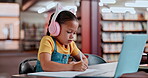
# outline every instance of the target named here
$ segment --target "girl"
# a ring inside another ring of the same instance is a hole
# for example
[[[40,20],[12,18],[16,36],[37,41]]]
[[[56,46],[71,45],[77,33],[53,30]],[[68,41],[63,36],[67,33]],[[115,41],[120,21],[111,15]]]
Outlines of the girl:
[[[39,49],[38,54],[38,59],[36,67],[36,72],[47,71],[85,71],[88,67],[88,61],[84,54],[78,49],[74,41],[73,42],[74,34],[76,34],[76,33],[78,26],[79,26],[78,21],[76,17],[73,13],[69,11],[64,10],[63,11],[61,7],[57,6],[56,11],[51,17],[51,19],[50,19],[47,31],[47,36],[44,36],[41,40]],[[72,62],[68,63],[68,58],[71,56],[73,56],[77,62]],[[81,56],[82,54],[82,58]]]

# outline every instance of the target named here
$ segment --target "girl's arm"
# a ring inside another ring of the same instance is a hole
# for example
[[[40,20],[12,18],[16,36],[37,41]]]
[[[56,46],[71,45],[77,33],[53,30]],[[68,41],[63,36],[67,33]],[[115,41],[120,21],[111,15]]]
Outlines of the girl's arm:
[[[40,62],[43,70],[46,71],[82,71],[86,70],[87,67],[81,62],[81,61],[75,64],[63,64],[52,61],[51,60],[51,55],[49,53],[43,52],[40,54]]]

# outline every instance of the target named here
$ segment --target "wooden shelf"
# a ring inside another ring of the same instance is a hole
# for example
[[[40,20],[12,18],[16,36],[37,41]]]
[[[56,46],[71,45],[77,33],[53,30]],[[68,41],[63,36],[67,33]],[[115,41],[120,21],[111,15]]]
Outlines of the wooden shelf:
[[[144,20],[137,20],[133,19],[132,21],[132,19],[128,20],[118,19],[104,19],[101,21],[114,21],[127,22],[147,22],[147,20],[142,19]]]
[[[103,41],[103,43],[123,43],[123,41]]]
[[[0,18],[15,18],[19,19],[19,16],[0,16]]]
[[[123,43],[123,41],[101,41],[104,43]],[[147,42],[148,44],[148,41]]]
[[[0,41],[12,40],[13,41],[19,41],[21,39],[0,39]]]
[[[21,41],[32,42],[40,42],[40,40],[30,39],[24,39]]]
[[[132,33],[137,32],[141,32],[146,33],[146,30],[104,30],[101,32],[122,32],[120,33],[129,32],[134,32]]]
[[[32,53],[37,53],[38,52],[37,48],[36,50],[25,50],[21,52]]]
[[[6,52],[18,52],[20,50],[16,49],[18,50],[0,50],[0,54],[2,52],[8,53]]]

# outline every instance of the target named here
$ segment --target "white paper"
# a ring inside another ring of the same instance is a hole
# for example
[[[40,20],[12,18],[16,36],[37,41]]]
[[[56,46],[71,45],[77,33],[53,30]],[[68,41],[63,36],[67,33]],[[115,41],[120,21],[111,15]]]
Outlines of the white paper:
[[[79,71],[69,71],[55,72],[40,72],[32,73],[28,73],[27,75],[40,76],[54,77],[74,77],[78,75],[87,73],[94,72],[97,70],[95,69],[87,69],[87,70],[83,72]]]
[[[117,64],[117,62],[113,62],[111,63],[106,63],[94,65],[89,66],[88,68],[91,69],[96,69],[96,72],[91,73],[87,74],[80,75],[83,76],[89,76],[102,77],[114,77],[115,72]]]

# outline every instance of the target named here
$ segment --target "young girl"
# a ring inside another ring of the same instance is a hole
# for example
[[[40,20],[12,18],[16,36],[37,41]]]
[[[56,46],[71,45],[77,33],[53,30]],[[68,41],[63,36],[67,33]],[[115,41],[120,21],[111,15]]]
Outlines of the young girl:
[[[88,61],[84,54],[78,49],[74,41],[73,42],[74,36],[74,34],[76,34],[77,29],[79,25],[76,17],[73,13],[69,11],[64,10],[63,11],[61,7],[57,6],[56,11],[51,17],[50,21],[49,22],[49,26],[47,30],[47,36],[44,36],[41,40],[39,49],[38,54],[38,59],[36,67],[36,72],[47,71],[85,71],[88,67]],[[68,64],[68,60],[70,56],[73,56],[76,61],[77,62],[69,62]]]

